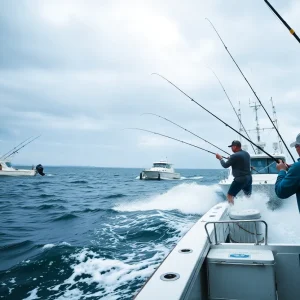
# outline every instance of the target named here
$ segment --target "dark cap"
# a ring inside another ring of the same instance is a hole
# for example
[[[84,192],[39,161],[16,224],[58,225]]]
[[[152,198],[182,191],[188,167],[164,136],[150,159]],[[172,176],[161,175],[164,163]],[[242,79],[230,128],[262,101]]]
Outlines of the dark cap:
[[[241,145],[240,141],[236,140],[232,141],[231,145],[227,146],[229,147],[236,146],[241,147]]]

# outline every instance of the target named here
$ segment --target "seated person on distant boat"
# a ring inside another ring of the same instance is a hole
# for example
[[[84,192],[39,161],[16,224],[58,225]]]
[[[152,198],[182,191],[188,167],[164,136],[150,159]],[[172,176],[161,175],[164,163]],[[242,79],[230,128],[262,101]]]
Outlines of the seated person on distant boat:
[[[300,158],[298,158],[298,162],[295,163],[289,167],[289,166],[280,160],[280,163],[276,165],[277,170],[279,170],[277,180],[275,185],[275,189],[276,195],[280,198],[284,199],[296,194],[299,212],[300,212]],[[295,148],[300,157],[300,134],[298,134],[295,141],[290,146]]]
[[[224,168],[232,167],[232,174],[234,179],[228,191],[227,197],[229,204],[234,204],[234,198],[242,189],[246,196],[250,196],[252,192],[252,177],[250,167],[250,157],[249,153],[241,149],[241,144],[239,140],[234,140],[231,145],[229,145],[234,153],[230,156],[226,163],[223,158],[220,154],[216,154],[216,158],[220,160],[221,164]]]

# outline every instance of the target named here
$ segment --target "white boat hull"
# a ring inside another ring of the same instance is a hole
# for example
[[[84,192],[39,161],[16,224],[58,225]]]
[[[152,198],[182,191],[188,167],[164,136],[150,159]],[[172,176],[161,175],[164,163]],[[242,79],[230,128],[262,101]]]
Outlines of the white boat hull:
[[[0,172],[0,176],[35,176],[37,172],[36,170],[1,170]]]
[[[175,173],[163,171],[152,171],[148,170],[150,171],[143,171],[142,174],[142,179],[147,180],[157,180],[176,179],[180,179],[181,175],[179,173]]]
[[[271,199],[269,200],[275,200],[279,201],[279,199],[276,195],[275,190],[275,186],[277,175],[271,174],[266,175],[252,175],[253,182],[252,183],[252,194],[261,193],[265,194],[266,195]],[[221,188],[224,195],[226,196],[233,180],[233,176],[231,176],[227,179],[222,180],[218,183]],[[243,193],[243,192],[242,191],[237,195],[242,197]]]

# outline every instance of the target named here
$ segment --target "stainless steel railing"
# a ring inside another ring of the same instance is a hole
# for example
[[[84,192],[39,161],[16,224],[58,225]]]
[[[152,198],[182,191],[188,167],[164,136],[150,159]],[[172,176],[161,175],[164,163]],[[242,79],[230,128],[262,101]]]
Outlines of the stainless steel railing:
[[[221,242],[226,242],[226,238],[229,236],[230,241],[236,243],[249,243],[258,245],[264,242],[265,245],[267,245],[268,239],[268,226],[266,222],[259,219],[253,220],[231,220],[210,222],[206,222],[205,226],[205,230],[210,244],[213,243],[210,235],[207,228],[208,224],[213,224],[214,228],[213,233],[215,244],[219,244]],[[259,227],[257,226],[262,224],[265,225],[264,236]],[[239,242],[231,237],[235,236],[240,237]],[[222,224],[222,230],[219,225],[219,230],[217,228],[217,224]],[[219,231],[219,240],[218,237],[218,231]],[[222,233],[222,238],[220,237]],[[245,225],[242,224],[245,223]]]

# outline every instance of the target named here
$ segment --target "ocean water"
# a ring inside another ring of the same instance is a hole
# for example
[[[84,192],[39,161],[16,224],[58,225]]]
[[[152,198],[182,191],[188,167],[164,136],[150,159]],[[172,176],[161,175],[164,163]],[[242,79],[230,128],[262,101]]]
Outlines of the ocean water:
[[[139,180],[140,169],[69,167],[45,167],[46,176],[26,177],[0,177],[0,299],[26,300],[41,299],[132,299],[177,242],[202,215],[214,205],[225,199],[217,185],[226,170],[178,170],[182,176],[182,180],[146,181]],[[241,197],[235,201],[235,208],[258,208],[269,225],[269,242],[300,243],[300,219],[295,198],[286,199],[281,206],[274,211],[269,209],[267,195],[253,195],[250,199]]]
[[[209,208],[224,199],[216,185],[225,170],[178,170],[182,176],[182,180],[143,181],[139,180],[140,169],[69,167],[45,167],[46,176],[27,177],[0,177],[0,299],[132,299],[145,282],[182,236]]]

